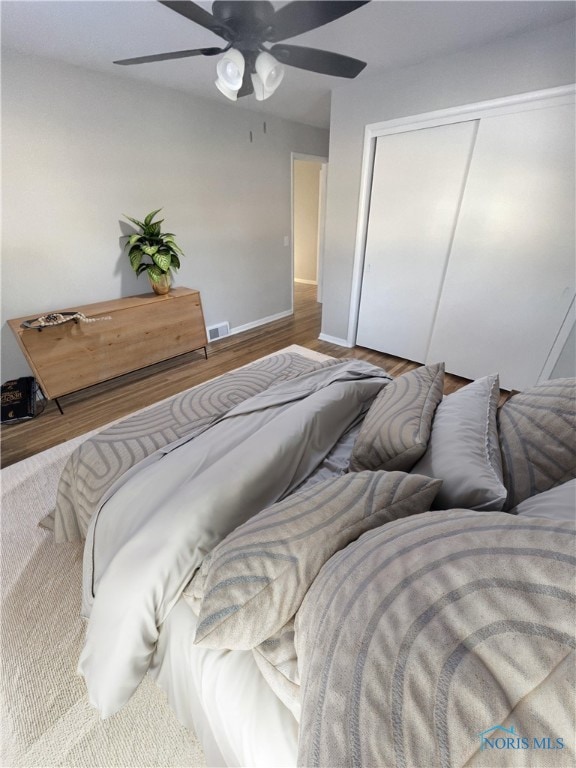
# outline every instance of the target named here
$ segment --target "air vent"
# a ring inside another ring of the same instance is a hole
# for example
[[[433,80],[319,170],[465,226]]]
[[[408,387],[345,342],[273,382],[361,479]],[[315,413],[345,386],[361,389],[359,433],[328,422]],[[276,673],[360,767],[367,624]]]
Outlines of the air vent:
[[[208,336],[208,341],[213,341],[226,336],[230,335],[230,327],[228,322],[227,322],[216,325],[207,328]]]

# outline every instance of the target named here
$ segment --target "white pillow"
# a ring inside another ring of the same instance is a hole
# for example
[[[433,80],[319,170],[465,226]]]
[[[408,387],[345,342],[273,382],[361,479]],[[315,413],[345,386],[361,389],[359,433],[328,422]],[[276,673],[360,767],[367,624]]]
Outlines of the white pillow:
[[[511,510],[511,513],[526,517],[547,518],[558,521],[568,521],[576,524],[576,478],[549,490],[528,498],[521,502],[518,506]]]
[[[433,504],[434,509],[461,508],[479,510],[501,510],[506,500],[507,492],[503,483],[502,466],[496,423],[496,414],[499,397],[499,377],[495,374],[477,380],[444,398],[436,410],[428,447],[424,455],[412,469],[413,474],[425,475],[443,480],[443,484]]]

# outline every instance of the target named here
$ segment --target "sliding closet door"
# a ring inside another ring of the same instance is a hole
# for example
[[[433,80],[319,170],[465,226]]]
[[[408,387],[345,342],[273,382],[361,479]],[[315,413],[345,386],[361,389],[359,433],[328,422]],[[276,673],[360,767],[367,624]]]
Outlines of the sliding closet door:
[[[523,389],[537,382],[573,299],[575,291],[574,174],[574,114],[572,106],[559,106],[481,119],[427,361],[445,360],[447,370],[472,379],[499,371],[503,388]]]
[[[378,137],[376,147],[356,344],[421,362],[425,359],[431,332],[476,132],[477,121],[470,121]]]

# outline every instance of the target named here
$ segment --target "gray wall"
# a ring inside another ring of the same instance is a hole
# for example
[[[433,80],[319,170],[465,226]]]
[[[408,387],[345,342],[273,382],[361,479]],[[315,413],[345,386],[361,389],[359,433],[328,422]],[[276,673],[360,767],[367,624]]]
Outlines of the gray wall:
[[[531,91],[572,83],[575,79],[575,33],[573,21],[564,23],[454,55],[431,60],[418,65],[371,78],[339,88],[332,93],[330,140],[330,171],[328,179],[323,296],[322,334],[343,341],[347,339],[364,132],[365,125],[391,119]]]
[[[267,116],[265,133],[262,116],[234,104],[197,100],[178,92],[96,73],[53,61],[4,51],[2,59],[2,123],[3,197],[2,274],[2,380],[28,374],[27,366],[5,320],[150,291],[146,278],[134,276],[119,237],[130,229],[122,220],[122,213],[138,218],[161,206],[166,226],[186,253],[175,283],[200,289],[207,325],[228,320],[233,329],[291,311],[291,249],[283,243],[291,228],[291,152],[326,156],[329,132]]]

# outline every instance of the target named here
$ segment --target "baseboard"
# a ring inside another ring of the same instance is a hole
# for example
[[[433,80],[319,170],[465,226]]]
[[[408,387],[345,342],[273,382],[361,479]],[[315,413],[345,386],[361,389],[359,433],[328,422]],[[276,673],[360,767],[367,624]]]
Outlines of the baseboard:
[[[347,340],[332,336],[322,333],[321,332],[318,338],[323,341],[334,344],[340,346],[350,348],[355,346],[347,341]]]
[[[230,335],[236,334],[276,321],[293,315],[293,310],[288,310],[283,312],[254,321],[240,326],[234,327],[230,329]]]
[[[318,285],[318,284],[317,280],[311,280],[296,278],[294,278],[294,282],[296,283],[312,285]]]

